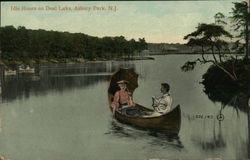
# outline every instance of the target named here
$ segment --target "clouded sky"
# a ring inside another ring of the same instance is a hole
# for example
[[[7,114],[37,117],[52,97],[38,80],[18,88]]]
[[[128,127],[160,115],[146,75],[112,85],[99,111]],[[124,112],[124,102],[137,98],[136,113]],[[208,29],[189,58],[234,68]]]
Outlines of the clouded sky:
[[[187,34],[193,31],[198,24],[203,22],[208,23],[215,22],[213,17],[218,11],[228,16],[233,6],[232,2],[237,0],[225,0],[223,1],[140,1],[135,2],[129,1],[122,1],[118,2],[110,1],[67,2],[1,2],[1,26],[12,25],[16,27],[19,26],[24,26],[29,29],[40,29],[73,32],[71,33],[79,32],[94,36],[102,37],[105,36],[118,36],[122,35],[129,39],[133,38],[136,39],[145,37],[146,41],[157,43],[163,42],[170,43],[184,43],[183,37]],[[65,7],[71,8],[73,10],[59,10]],[[32,7],[37,10],[26,10]],[[77,7],[83,10],[74,10]],[[96,10],[101,8],[102,7],[106,10]],[[51,8],[57,9],[52,11]],[[108,10],[112,8],[114,10]]]

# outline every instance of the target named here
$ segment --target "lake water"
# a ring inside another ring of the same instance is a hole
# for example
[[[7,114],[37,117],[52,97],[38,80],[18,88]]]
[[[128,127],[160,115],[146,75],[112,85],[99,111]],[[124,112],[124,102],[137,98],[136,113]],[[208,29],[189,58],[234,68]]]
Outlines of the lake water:
[[[154,56],[155,60],[119,62],[103,62],[79,64],[44,65],[37,67],[35,75],[6,76],[2,81],[2,91],[0,107],[0,154],[5,156],[12,160],[83,160],[141,160],[157,158],[162,159],[203,159],[212,158],[235,159],[248,159],[248,152],[249,138],[247,113],[230,106],[224,106],[218,102],[212,102],[203,91],[204,86],[198,82],[202,82],[202,74],[206,72],[208,65],[198,65],[192,72],[182,72],[180,68],[185,61],[195,59],[196,55],[170,55],[168,56]],[[107,91],[110,75],[120,67],[134,67],[139,75],[139,85],[134,94],[134,101],[150,108],[152,95],[160,95],[160,84],[167,81],[171,87],[170,92],[174,100],[174,104],[180,104],[182,113],[181,129],[178,137],[169,137],[163,134],[140,130],[118,122],[114,120],[108,107]],[[219,121],[216,116],[221,112],[224,116],[224,120]]]

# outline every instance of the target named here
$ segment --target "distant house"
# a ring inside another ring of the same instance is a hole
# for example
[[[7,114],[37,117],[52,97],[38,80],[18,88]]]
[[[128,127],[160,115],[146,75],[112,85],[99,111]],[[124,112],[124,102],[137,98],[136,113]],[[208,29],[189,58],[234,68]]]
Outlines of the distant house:
[[[181,53],[192,53],[192,50],[193,48],[184,44],[174,43],[150,43],[149,42],[148,47],[150,54],[164,54]]]
[[[141,50],[141,55],[144,56],[148,56],[150,53],[151,52],[147,49],[146,49],[142,51]]]
[[[178,53],[179,49],[178,49],[174,47],[166,47],[168,48],[163,48],[162,51],[163,54],[167,54]]]

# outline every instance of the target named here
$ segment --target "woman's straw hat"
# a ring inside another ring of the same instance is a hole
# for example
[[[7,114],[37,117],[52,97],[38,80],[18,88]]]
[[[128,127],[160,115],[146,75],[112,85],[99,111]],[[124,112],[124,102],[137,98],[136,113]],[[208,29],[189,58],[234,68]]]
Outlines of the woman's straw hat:
[[[120,80],[122,81],[118,81],[117,84],[128,84],[129,82],[125,80]]]

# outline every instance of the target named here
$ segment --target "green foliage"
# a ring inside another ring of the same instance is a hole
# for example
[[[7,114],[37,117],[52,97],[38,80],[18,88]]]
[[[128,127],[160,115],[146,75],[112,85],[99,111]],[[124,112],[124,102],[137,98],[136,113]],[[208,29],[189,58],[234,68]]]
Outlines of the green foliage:
[[[250,16],[249,7],[247,2],[243,1],[244,2],[235,2],[234,4],[234,8],[232,8],[232,13],[231,11],[232,16],[230,17],[232,21],[234,29],[234,30],[238,32],[238,34],[237,38],[239,38],[239,41],[244,40],[244,44],[243,46],[245,49],[245,57],[246,61],[248,59],[249,51],[249,37],[250,33],[249,29],[250,23]],[[239,50],[239,51],[243,49],[241,47],[237,49]]]
[[[206,40],[210,40],[221,37],[222,36],[230,38],[232,38],[232,36],[229,32],[225,31],[223,27],[219,25],[211,24],[207,24],[203,23],[198,25],[197,30],[189,34],[184,37],[185,40],[193,37],[198,38],[199,38],[199,37],[205,41]]]
[[[207,72],[203,75],[203,79],[202,83],[204,86],[204,91],[208,96],[208,98],[215,102],[222,102],[223,105],[228,105],[236,107],[245,111],[248,111],[248,106],[247,106],[250,93],[250,67],[249,65],[245,65],[245,64],[242,60],[236,62],[235,67],[236,65],[235,71],[240,79],[237,81],[233,81],[220,69],[216,66],[214,65],[209,68]],[[231,68],[232,70],[232,63],[235,63],[234,61],[228,61],[223,64],[225,68]]]
[[[197,62],[195,61],[187,61],[181,68],[181,70],[185,72],[193,70],[196,65]]]
[[[232,81],[228,75],[215,65],[212,65],[203,76],[203,82],[202,82],[205,86],[210,87],[217,88],[226,87],[230,86],[232,88],[233,86],[236,90],[236,88],[240,90],[245,89],[250,89],[250,65],[246,65],[243,60],[231,60],[221,63],[222,66],[228,70],[234,70],[235,74],[237,75],[238,81]]]
[[[225,19],[224,13],[223,15],[221,12],[217,12],[219,13],[216,13],[214,17],[215,21],[215,24],[220,25],[226,25],[227,23],[227,21],[226,23],[224,19]]]
[[[46,31],[41,29],[37,30],[26,29],[25,27],[20,26],[16,28],[12,26],[7,26],[3,27],[0,27],[0,36],[1,58],[6,60],[27,59],[53,59],[57,62],[60,59],[65,60],[65,58],[81,58],[93,60],[96,59],[106,59],[119,58],[123,56],[132,56],[135,52],[139,52],[147,48],[147,44],[144,38],[137,41],[133,39],[127,41],[124,36],[110,37],[106,37],[100,38],[87,35],[80,33],[59,32],[55,31]]]
[[[244,2],[235,2],[234,4],[234,8],[232,8],[232,10],[231,14],[232,14],[231,18],[232,20],[235,24],[236,30],[240,29],[240,28],[244,30],[244,26],[249,25],[250,19],[250,14],[248,10],[248,3],[243,1]]]
[[[225,39],[231,38],[233,37],[230,33],[225,30],[223,26],[214,24],[209,24],[201,23],[203,24],[198,24],[198,26],[195,31],[189,34],[184,37],[185,40],[188,40],[187,45],[192,46],[198,46],[202,47],[202,52],[204,55],[205,51],[205,47],[210,50],[214,55],[215,51],[218,51],[220,55],[222,49],[227,50],[228,50],[228,42],[225,41]],[[220,56],[220,61],[221,59],[221,54]],[[214,59],[215,61],[217,60],[215,59]],[[216,48],[217,50],[214,49]]]

